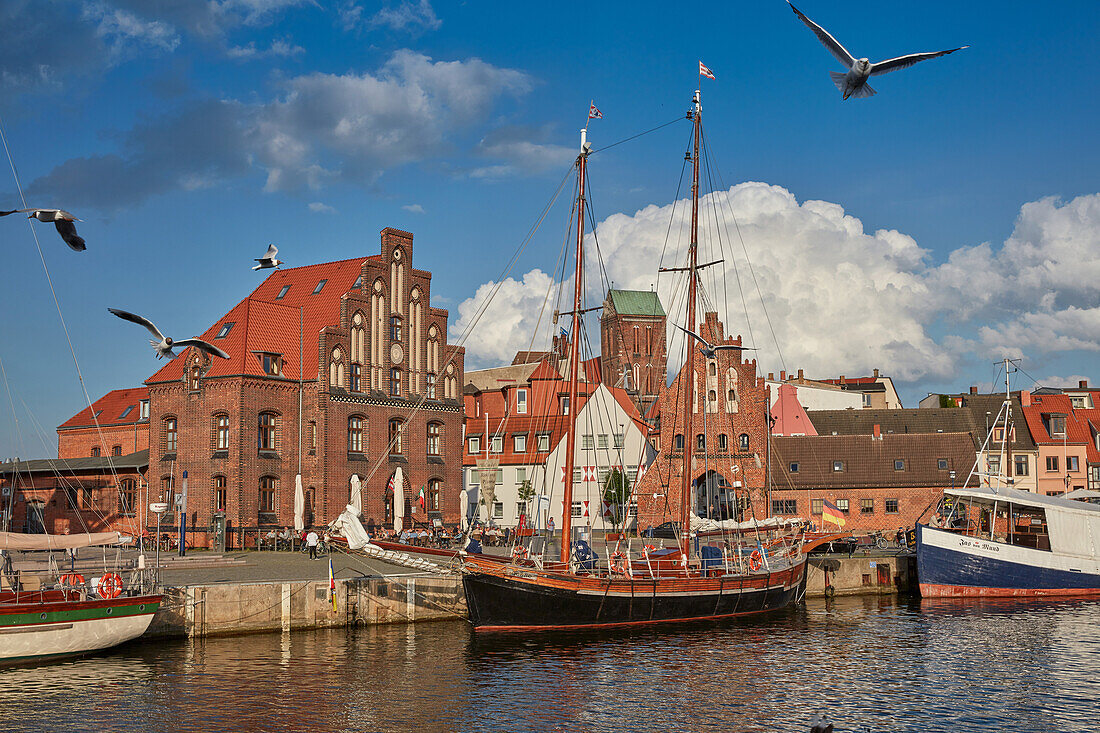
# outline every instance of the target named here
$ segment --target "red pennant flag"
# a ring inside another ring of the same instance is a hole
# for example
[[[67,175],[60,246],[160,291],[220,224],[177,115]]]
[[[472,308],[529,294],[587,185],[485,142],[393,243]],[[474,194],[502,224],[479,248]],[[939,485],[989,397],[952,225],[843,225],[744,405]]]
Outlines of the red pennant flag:
[[[715,77],[712,71],[701,61],[699,61],[699,74],[708,78],[715,81]]]
[[[590,106],[590,110],[588,115],[588,119],[602,119],[603,117],[602,113],[599,109],[595,107],[593,102]]]

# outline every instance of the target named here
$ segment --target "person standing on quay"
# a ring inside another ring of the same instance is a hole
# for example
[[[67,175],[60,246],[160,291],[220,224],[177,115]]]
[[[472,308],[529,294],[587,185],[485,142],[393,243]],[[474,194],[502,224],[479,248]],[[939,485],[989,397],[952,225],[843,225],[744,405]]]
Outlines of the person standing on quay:
[[[312,560],[316,559],[316,554],[319,538],[316,532],[312,528],[306,536],[306,544],[309,550],[310,559]]]

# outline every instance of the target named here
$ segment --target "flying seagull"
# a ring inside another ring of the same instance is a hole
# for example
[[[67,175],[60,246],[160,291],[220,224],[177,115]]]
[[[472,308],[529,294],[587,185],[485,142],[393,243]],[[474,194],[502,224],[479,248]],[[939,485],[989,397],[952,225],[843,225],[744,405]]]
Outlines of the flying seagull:
[[[178,348],[182,349],[192,346],[206,353],[223,358],[228,359],[229,355],[217,347],[197,338],[176,341],[163,335],[153,323],[144,317],[114,308],[108,308],[109,312],[120,318],[143,326],[157,339],[149,341],[157,354],[157,358],[174,357],[173,349]]]
[[[681,327],[675,326],[697,340],[702,344],[700,351],[708,358],[715,358],[716,351],[725,350],[756,350],[756,347],[746,347],[733,344],[722,344],[716,345],[708,342],[697,334]]]
[[[837,72],[829,72],[833,82],[842,93],[845,100],[852,96],[859,98],[866,98],[876,94],[875,90],[866,83],[869,77],[884,74],[909,67],[921,61],[939,57],[970,47],[965,46],[943,51],[911,54],[873,63],[866,58],[856,59],[827,31],[807,17],[787,0],[794,13],[812,30],[821,42],[839,62],[849,69],[847,73]]]
[[[78,252],[86,250],[85,240],[77,234],[74,222],[80,220],[70,213],[59,209],[43,209],[30,208],[25,209],[6,211],[0,211],[0,216],[5,216],[16,213],[29,213],[28,218],[35,218],[43,222],[53,222],[61,237],[70,248]]]
[[[254,259],[259,264],[251,268],[254,270],[278,268],[282,264],[286,262],[276,259],[278,249],[274,244],[270,244],[263,257]]]

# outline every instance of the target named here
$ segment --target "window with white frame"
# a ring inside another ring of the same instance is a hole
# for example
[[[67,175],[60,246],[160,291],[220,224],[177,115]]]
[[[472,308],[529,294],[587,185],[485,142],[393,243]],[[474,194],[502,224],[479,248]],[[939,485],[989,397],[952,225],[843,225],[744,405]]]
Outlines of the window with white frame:
[[[527,480],[527,471],[526,467],[516,467],[516,483],[521,484]]]
[[[571,516],[575,518],[582,516],[582,503],[579,501],[573,501],[571,509]]]
[[[490,449],[491,453],[503,453],[503,436],[499,435],[493,435],[491,438]]]
[[[550,433],[542,433],[537,435],[537,450],[540,452],[548,452],[550,449]]]
[[[614,437],[614,448],[620,448],[624,447],[625,438],[625,434],[622,432],[616,432],[613,437]]]
[[[592,450],[594,446],[593,438],[593,434],[583,434],[582,437],[582,450]]]
[[[468,452],[471,456],[480,453],[480,436],[470,436],[468,439]]]
[[[607,434],[599,434],[597,440],[597,445],[598,449],[604,450],[608,448],[609,445],[608,436]]]
[[[526,434],[513,435],[513,449],[515,453],[522,453],[526,452]]]
[[[495,519],[503,519],[504,505],[502,501],[498,501],[493,503],[493,507],[492,516]]]
[[[528,409],[527,406],[527,389],[523,388],[518,388],[516,392],[516,410],[517,414],[527,414]]]

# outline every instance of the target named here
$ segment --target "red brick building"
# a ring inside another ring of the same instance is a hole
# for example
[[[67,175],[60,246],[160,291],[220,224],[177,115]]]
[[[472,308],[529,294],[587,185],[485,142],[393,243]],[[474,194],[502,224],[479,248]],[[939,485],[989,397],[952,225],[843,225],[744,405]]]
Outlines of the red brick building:
[[[424,489],[427,511],[449,523],[458,521],[458,499],[462,483],[462,421],[463,349],[447,345],[448,311],[430,306],[431,272],[413,268],[413,234],[387,228],[381,232],[381,251],[377,255],[277,271],[200,336],[228,352],[230,360],[216,359],[190,348],[147,379],[150,395],[150,480],[155,492],[168,501],[180,490],[182,471],[188,471],[188,508],[192,525],[203,529],[219,511],[236,527],[292,525],[295,476],[300,471],[306,493],[307,522],[324,523],[336,517],[348,501],[351,475],[362,478],[364,522],[392,523],[393,509],[388,483],[398,467],[403,469],[407,517],[415,522],[414,497]]]
[[[858,534],[872,530],[895,530],[899,527],[912,527],[923,512],[940,498],[944,489],[961,486],[966,481],[975,458],[975,437],[970,433],[884,433],[876,427],[871,434],[829,434],[772,438],[771,482],[769,509],[772,515],[808,517],[821,527],[823,501],[828,500],[837,506],[847,518],[844,529]],[[978,476],[973,476],[970,486],[978,486]]]
[[[148,448],[149,397],[148,386],[111,391],[93,403],[91,408],[85,408],[57,428],[58,438],[58,458],[71,458],[127,455]]]
[[[601,317],[601,348],[600,365],[603,378],[609,386],[625,388],[632,395],[642,414],[651,407],[666,384],[667,372],[666,337],[666,315],[656,292],[616,290],[610,289],[606,296]]]
[[[686,445],[694,495],[692,502],[696,515],[740,516],[749,509],[748,496],[752,501],[751,513],[758,517],[767,516],[765,492],[769,426],[769,393],[763,377],[757,375],[756,359],[746,361],[740,348],[718,351],[713,359],[707,358],[692,345],[687,362],[671,385],[662,390],[647,418],[658,418],[659,428],[654,442],[659,454],[639,481],[635,494],[638,498],[638,525],[641,529],[668,521],[679,522],[683,458]],[[727,339],[716,313],[707,313],[700,325],[700,335],[712,344],[742,345],[740,337]],[[685,428],[683,416],[683,389],[691,391],[691,423]]]

